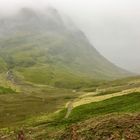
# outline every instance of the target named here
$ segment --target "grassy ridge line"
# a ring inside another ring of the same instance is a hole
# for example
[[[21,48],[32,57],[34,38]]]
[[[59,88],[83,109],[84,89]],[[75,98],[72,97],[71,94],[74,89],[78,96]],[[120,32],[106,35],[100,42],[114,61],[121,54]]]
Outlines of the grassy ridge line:
[[[112,113],[127,113],[140,112],[140,101],[139,103],[140,97],[140,92],[135,92],[137,93],[133,93],[116,97],[110,98],[102,101],[96,102],[91,103],[82,105],[74,108],[71,113],[69,117],[70,118],[65,119],[65,116],[67,112],[67,110],[65,109],[62,110],[57,113],[56,113],[52,115],[51,113],[51,116],[53,119],[52,118],[50,123],[52,127],[53,125],[60,126],[58,125],[62,126],[63,124],[67,125],[73,123],[75,123],[84,119],[85,119],[102,115],[104,115]],[[48,124],[48,117],[41,117],[40,118],[38,122],[37,119],[35,124],[33,123],[36,121],[32,121],[30,120],[33,124],[31,125]]]
[[[85,120],[89,118],[112,113],[129,113],[140,112],[140,92],[137,92],[133,93],[121,96],[115,97],[101,101],[82,105],[74,108],[71,113],[69,117],[70,118],[65,119],[61,119],[65,117],[66,111],[66,110],[61,111],[59,114],[57,114],[56,120],[53,121],[54,125],[66,125],[79,122],[80,121]]]
[[[74,110],[79,107],[82,106],[89,106],[87,105],[91,103],[91,104],[103,102],[107,100],[113,100],[115,97],[115,99],[119,98],[123,97],[122,98],[130,94],[131,97],[132,94],[136,94],[131,92],[133,91],[131,90],[132,91],[128,90],[127,90],[126,94],[125,92],[123,93],[117,93],[114,95],[112,94],[101,96],[102,97],[98,96],[93,98],[95,98],[94,101],[92,99],[90,103],[84,104],[78,104],[78,106],[75,106],[75,101],[73,104]],[[56,122],[54,121],[60,121],[64,119],[67,113],[67,112],[66,108],[68,107],[70,103],[73,103],[71,102],[67,102],[65,106],[65,109],[63,110],[59,110],[58,112],[54,112],[56,113],[52,115],[53,114],[49,115],[52,117],[51,121],[54,122],[52,121]],[[36,122],[34,119],[34,123],[35,122],[37,123],[34,125],[44,124],[46,120],[47,121],[50,121],[50,119],[45,119],[46,117],[43,116],[44,117],[38,117],[41,119],[36,119]],[[140,89],[135,90],[137,89],[133,90],[136,91],[140,91]],[[86,97],[81,95],[80,95],[79,97]],[[33,124],[33,121],[31,121],[32,119],[30,120]],[[89,95],[89,93],[86,94]],[[98,100],[95,99],[99,98],[98,99]],[[91,98],[93,97],[88,97]],[[72,113],[72,110],[71,111]],[[47,117],[48,118],[48,115]]]
[[[140,88],[133,88],[135,89],[125,90],[124,91],[111,94],[103,95],[99,96],[95,96],[95,97],[93,96],[99,94],[95,92],[88,93],[85,95],[79,97],[79,99],[75,100],[73,103],[73,107],[76,107],[81,105],[90,103],[95,102],[97,102],[108,99],[113,97],[125,95],[129,94],[133,92],[139,92],[140,90]],[[86,96],[87,94],[87,98]]]
[[[86,117],[93,115],[95,116],[98,115],[102,115],[110,113],[127,112],[131,112],[140,111],[140,101],[139,103],[140,97],[140,93],[132,93],[128,95],[118,96],[120,97],[114,97],[110,99],[105,100],[100,102],[97,102],[79,106],[79,107],[74,108],[70,116],[71,119],[77,118],[78,119]],[[83,115],[80,115],[81,114]]]
[[[32,122],[32,126],[36,126],[37,132],[41,131],[40,132],[39,134],[34,137],[39,138],[46,138],[50,139],[53,137],[58,133],[58,135],[60,135],[59,132],[63,132],[65,133],[64,129],[69,127],[71,124],[75,125],[78,123],[80,123],[89,119],[98,119],[107,115],[114,116],[114,115],[119,117],[120,116],[126,114],[132,113],[133,114],[137,113],[136,114],[140,112],[140,92],[138,93],[134,93],[126,95],[115,97],[102,101],[92,103],[79,106],[73,109],[69,117],[69,118],[66,119],[64,118],[66,114],[66,109],[65,109],[51,117],[54,119],[50,120],[49,118],[40,118],[39,121],[34,124],[33,120]],[[45,132],[43,131],[46,130]]]
[[[112,93],[113,94],[100,95],[98,92],[90,92],[86,94],[84,94],[80,96],[79,97],[79,98],[72,102],[68,102],[66,105],[67,109],[67,113],[66,116],[68,117],[66,117],[67,119],[72,111],[72,109],[78,106],[94,102],[98,102],[101,101],[114,97],[125,95],[129,94],[133,92],[139,92],[140,90],[140,88],[132,88],[134,89],[125,90],[120,92]],[[99,96],[97,95],[99,94]]]

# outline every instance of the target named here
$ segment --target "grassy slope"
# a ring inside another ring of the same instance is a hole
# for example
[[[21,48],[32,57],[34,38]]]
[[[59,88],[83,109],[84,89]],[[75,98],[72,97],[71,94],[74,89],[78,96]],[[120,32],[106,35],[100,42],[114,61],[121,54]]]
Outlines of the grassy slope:
[[[28,119],[28,117],[26,119],[28,120],[22,119],[25,121],[24,122],[20,122],[21,120],[19,121],[22,125],[22,123],[26,126],[26,123],[28,127],[23,128],[25,129],[27,134],[28,134],[29,131],[32,130],[32,135],[30,136],[37,138],[47,138],[51,140],[55,135],[59,136],[62,130],[63,133],[63,129],[68,126],[72,124],[79,123],[79,122],[87,120],[87,119],[99,117],[109,114],[120,113],[117,115],[121,114],[130,113],[135,113],[140,112],[140,101],[139,103],[140,97],[140,93],[133,93],[128,95],[117,97],[111,98],[107,100],[88,104],[77,107],[74,109],[73,110],[69,118],[68,119],[64,119],[66,112],[66,110],[64,110],[60,112],[57,114],[57,113],[50,116],[46,116],[42,114],[42,116],[40,113],[40,117],[38,116]],[[19,129],[17,124],[14,123],[13,127],[16,127],[13,129]],[[28,103],[29,101],[30,100],[35,101],[33,98],[29,98],[29,95],[28,97]],[[37,106],[41,109],[44,109],[40,106]],[[41,99],[37,98],[35,99],[39,100]],[[32,105],[30,104],[26,104],[30,106]],[[36,109],[32,108],[32,111]],[[26,108],[26,106],[22,106],[24,107]],[[21,97],[24,99],[26,98]],[[23,102],[27,103],[26,101]],[[64,96],[65,95],[61,96],[64,97]],[[11,104],[10,102],[9,106]],[[43,102],[42,106],[44,104]],[[28,113],[27,110],[27,108],[26,111]],[[29,115],[29,114],[26,115],[30,116]],[[20,117],[16,118],[19,119],[19,118]],[[9,129],[8,132],[10,131]]]
[[[132,123],[132,125],[137,127],[137,132],[136,130],[134,134],[138,134],[135,136],[139,136],[139,129],[138,118],[139,116],[135,117],[134,113],[135,114],[136,114],[140,112],[140,93],[131,93],[133,94],[117,97],[111,98],[107,100],[99,102],[80,106],[74,109],[68,119],[64,119],[65,114],[67,110],[64,110],[57,114],[53,115],[48,118],[47,116],[35,118],[32,119],[34,120],[27,121],[29,126],[24,128],[26,132],[26,136],[29,137],[29,136],[36,139],[55,139],[56,137],[56,140],[61,139],[61,140],[66,139],[70,139],[72,134],[72,130],[74,126],[75,127],[75,131],[77,131],[78,136],[81,136],[86,139],[89,137],[97,136],[101,139],[106,138],[106,137],[105,133],[110,134],[116,135],[116,131],[122,132],[125,131],[125,128],[130,128],[127,130],[131,129],[131,132],[134,131],[134,127],[129,127],[129,124]],[[32,132],[31,136],[29,133],[30,129]],[[124,114],[134,114],[132,115],[126,115]],[[118,135],[122,137],[121,133]],[[94,134],[92,130],[96,130],[94,132]],[[108,124],[106,123],[104,122],[108,122]],[[120,126],[119,128],[116,126]],[[117,136],[114,137],[117,138]],[[82,134],[80,133],[83,132]]]
[[[79,106],[73,109],[68,119],[62,119],[65,117],[66,111],[66,110],[61,111],[56,118],[56,120],[51,124],[60,126],[62,125],[66,125],[79,122],[83,120],[90,119],[88,118],[100,116],[112,113],[131,113],[140,112],[140,101],[139,103],[140,97],[140,93],[132,93],[128,95],[118,96],[120,97],[114,97],[103,101],[91,103],[89,104]]]
[[[34,38],[30,38],[30,39],[26,41],[24,39],[24,43],[22,46],[22,41],[18,40],[18,37],[13,43],[11,39],[8,44],[7,40],[1,42],[2,45],[7,47],[1,49],[0,56],[1,54],[1,67],[3,67],[3,71],[7,71],[8,68],[13,69],[13,71],[18,71],[20,75],[25,77],[24,81],[25,80],[35,83],[40,84],[48,84],[53,85],[58,87],[73,88],[77,88],[87,84],[89,84],[88,77],[88,72],[82,72],[78,70],[81,68],[75,69],[73,68],[76,66],[72,66],[69,61],[73,61],[69,58],[74,56],[71,54],[68,55],[67,52],[62,53],[62,55],[58,53],[58,54],[55,58],[54,53],[55,51],[56,53],[59,49],[63,51],[63,47],[62,49],[61,44],[64,45],[65,43],[63,44],[63,38],[58,41],[58,38],[54,39],[56,43],[50,42],[52,43],[49,43],[51,39],[52,38],[48,37],[48,42],[44,37],[44,41],[43,38],[41,43],[39,40],[39,46],[36,46],[36,43],[31,43],[29,42],[33,39],[34,41]],[[19,44],[20,46],[22,48],[19,48]],[[55,46],[57,43],[57,47]],[[52,48],[49,50],[47,49]],[[48,46],[45,45],[48,44]],[[47,39],[47,34],[46,37]]]
[[[68,125],[72,123],[87,119],[87,118],[100,115],[117,112],[133,112],[138,111],[139,104],[137,99],[139,99],[138,93],[135,93],[135,97],[129,96],[123,96],[122,99],[118,98],[118,97],[97,103],[89,104],[89,108],[86,106],[82,106],[74,109],[69,119],[65,120],[63,119],[67,110],[64,110],[57,115],[52,117],[49,126],[47,120],[41,118],[47,118],[48,113],[50,113],[60,109],[67,102],[79,96],[77,93],[72,92],[72,90],[66,89],[60,89],[52,87],[53,86],[63,88],[78,88],[89,86],[96,84],[95,80],[115,78],[123,76],[127,74],[113,65],[107,61],[93,48],[85,37],[79,31],[78,34],[67,32],[48,31],[42,30],[41,32],[31,28],[31,31],[27,23],[28,28],[24,27],[22,31],[18,31],[10,36],[10,34],[3,38],[0,38],[0,72],[1,72],[0,76],[4,74],[5,75],[8,69],[12,70],[16,78],[21,82],[17,82],[15,86],[21,86],[21,94],[16,95],[12,94],[4,94],[0,95],[0,120],[1,128],[6,127],[6,131],[8,127],[20,128],[17,127],[24,124],[28,124],[28,118],[31,122],[29,126],[34,129],[35,124],[42,129],[48,131],[48,129],[55,131],[55,127],[61,128],[65,125]],[[127,107],[120,105],[117,109],[117,103],[121,103],[122,101]],[[0,83],[2,83],[4,79],[0,79]],[[45,128],[40,125],[45,124]],[[80,111],[82,111],[82,115],[80,115]],[[102,108],[106,107],[105,110]],[[31,26],[33,24],[31,21]],[[34,30],[36,32],[31,32]],[[46,130],[46,125],[48,127]],[[8,81],[4,81],[5,83]],[[34,118],[32,121],[32,117]],[[132,105],[130,104],[135,103]]]
[[[16,22],[12,22],[10,18],[7,24],[11,23],[14,28],[14,32],[12,28],[11,34],[4,36],[0,38],[0,65],[3,71],[7,71],[7,69],[11,69],[16,72],[18,71],[21,76],[24,76],[25,80],[35,83],[44,84],[49,84],[58,87],[73,88],[77,88],[89,85],[89,82],[92,82],[94,80],[109,79],[127,76],[128,73],[118,68],[112,64],[103,57],[96,51],[82,32],[75,28],[76,31],[71,31],[62,26],[62,28],[48,30],[46,21],[42,20],[46,17],[42,17],[39,24],[36,20],[36,16],[32,18],[37,22],[30,21],[28,26],[23,16],[24,15],[20,15],[24,22],[18,21],[18,16],[13,18],[17,18]],[[55,21],[50,21],[55,25],[59,24]],[[32,25],[39,26],[39,31]],[[16,27],[20,25],[25,31]]]
[[[4,31],[9,33],[5,35],[2,31],[0,39],[0,72],[6,72],[10,69],[20,78],[22,77],[22,80],[30,82],[37,84],[45,84],[57,87],[64,88],[73,88],[75,89],[83,87],[87,87],[96,81],[105,79],[106,80],[127,76],[129,75],[129,73],[115,66],[108,61],[96,51],[96,50],[90,43],[83,33],[78,29],[72,30],[68,29],[64,26],[60,16],[57,12],[49,13],[53,15],[48,22],[47,15],[36,15],[36,12],[29,9],[26,9],[14,17],[9,19],[4,19],[6,24],[1,23],[1,27],[8,30]],[[29,22],[25,22],[28,18]]]
[[[70,127],[66,127],[65,131],[59,132],[58,132],[56,140],[63,140],[67,139],[69,140],[74,137],[75,137],[79,140],[81,139],[85,140],[89,139],[90,140],[94,139],[99,140],[114,139],[112,140],[121,139],[129,139],[131,140],[136,139],[134,140],[140,139],[140,109],[140,101],[139,103],[140,98],[140,94],[139,92],[137,93],[131,93],[130,95],[126,95],[118,97],[111,98],[103,101],[82,105],[73,109],[73,111],[68,119],[63,121],[58,122],[54,123],[59,125],[70,125]],[[60,117],[64,116],[64,112],[66,111],[62,111]],[[52,136],[48,136],[48,138],[51,137]]]
[[[0,128],[7,127],[13,127],[24,124],[25,123],[24,121],[29,118],[34,116],[36,117],[44,114],[47,115],[50,113],[52,113],[60,109],[71,99],[73,99],[72,100],[78,96],[78,94],[72,92],[72,90],[62,89],[52,88],[54,87],[42,86],[43,85],[37,86],[32,85],[28,84],[30,85],[24,85],[24,89],[20,89],[23,91],[21,93],[15,94],[0,94]]]
[[[139,103],[140,97],[140,93],[131,93],[133,94],[117,97],[116,97],[103,101],[95,103],[91,103],[91,104],[84,105],[74,108],[69,118],[69,121],[74,122],[76,122],[92,116],[102,115],[111,113],[124,112],[139,112],[140,110],[140,101]]]
[[[37,116],[41,114],[42,113],[51,112],[55,111],[64,105],[65,103],[78,97],[82,94],[85,94],[80,92],[78,93],[72,92],[72,90],[62,89],[41,85],[34,85],[30,83],[22,83],[22,85],[17,85],[20,86],[20,91],[24,93],[13,95],[15,94],[1,95],[0,98],[1,102],[1,106],[0,110],[1,114],[6,114],[5,115],[10,112],[11,116],[2,117],[4,116],[2,115],[0,119],[0,120],[3,124],[3,126],[7,126],[7,122],[5,121],[10,117],[10,121],[11,120],[8,124],[15,124],[16,120],[20,120],[17,122],[22,123],[20,122],[26,119],[24,118],[28,118],[36,114]],[[125,105],[125,101],[131,108],[132,105],[133,104],[137,103],[138,98],[139,100],[139,94],[136,94],[131,97],[135,96],[132,98],[131,99],[129,95],[123,96],[122,100],[121,101],[121,97],[118,97],[97,103],[89,104],[89,107],[91,107],[91,110],[89,110],[94,116],[94,112],[92,112],[92,108],[93,109],[98,111],[97,107],[101,106],[103,110],[105,105],[108,106],[112,107],[114,106],[111,105],[117,101],[116,106],[114,108],[116,107],[116,109],[121,109],[121,107],[117,107],[118,102],[119,105],[124,105],[119,103],[119,98],[121,103],[125,99],[124,103]],[[86,115],[87,113],[87,116],[83,116],[79,114],[78,116],[78,111],[74,111],[75,113],[74,118],[77,116],[77,120],[80,115],[81,118],[79,118],[80,119],[88,117],[88,114],[86,110],[88,111],[88,105],[86,105],[76,108],[76,110],[84,111],[82,114]],[[128,82],[133,83],[135,81],[139,81],[139,79],[137,78],[131,78],[133,79]],[[62,113],[60,118],[58,117],[61,120],[65,115],[66,111],[65,109],[63,113]],[[128,83],[125,79],[124,88]],[[109,82],[107,86],[106,84],[106,88],[110,87],[110,83]],[[132,99],[132,104],[127,99],[127,98],[131,100]],[[73,117],[68,119],[72,119],[73,122],[74,121],[78,121],[73,119]],[[28,106],[35,106],[32,108],[28,108]],[[8,108],[4,112],[3,108]],[[137,97],[138,97],[135,102],[134,98]],[[82,107],[85,107],[85,110],[84,109],[82,110]],[[104,109],[108,109],[108,107],[107,107]],[[105,110],[105,111],[109,111],[110,110]],[[16,114],[16,117],[13,115]],[[114,110],[114,112],[116,111],[118,110]],[[110,94],[110,93],[111,92],[107,93]],[[71,120],[67,120],[70,121],[72,121]],[[111,103],[112,100],[112,104]]]
[[[7,94],[14,93],[17,92],[11,89],[12,88],[7,88],[0,86],[0,94]]]

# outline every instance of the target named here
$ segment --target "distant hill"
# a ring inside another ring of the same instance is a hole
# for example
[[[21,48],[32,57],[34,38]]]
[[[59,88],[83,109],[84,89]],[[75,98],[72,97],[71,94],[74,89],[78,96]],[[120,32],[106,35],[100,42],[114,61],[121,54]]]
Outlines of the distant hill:
[[[46,12],[41,12],[33,10],[29,8],[22,8],[16,15],[8,17],[2,18],[0,20],[0,68],[1,66],[0,73],[6,73],[10,70],[20,79],[34,83],[39,84],[45,84],[58,87],[73,88],[78,88],[84,85],[88,84],[92,81],[97,80],[113,79],[125,77],[130,74],[126,71],[121,69],[111,63],[100,54],[91,44],[86,37],[83,32],[78,29],[78,28],[62,19],[61,16],[57,10],[53,8],[47,8]]]

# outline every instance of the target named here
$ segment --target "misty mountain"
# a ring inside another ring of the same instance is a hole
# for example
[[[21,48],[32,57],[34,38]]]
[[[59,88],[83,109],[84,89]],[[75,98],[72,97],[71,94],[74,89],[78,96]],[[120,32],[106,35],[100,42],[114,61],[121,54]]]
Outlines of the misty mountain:
[[[111,63],[100,54],[91,44],[86,37],[83,32],[72,24],[65,21],[56,9],[50,7],[44,12],[36,11],[29,8],[23,8],[15,15],[9,17],[1,18],[0,21],[0,61],[1,73],[5,73],[9,70],[13,72],[15,76],[24,81],[28,81],[33,83],[42,84],[46,84],[55,86],[60,87],[66,87],[77,88],[77,84],[79,86],[93,80],[108,79],[112,79],[124,77],[130,74],[126,71],[121,69]]]

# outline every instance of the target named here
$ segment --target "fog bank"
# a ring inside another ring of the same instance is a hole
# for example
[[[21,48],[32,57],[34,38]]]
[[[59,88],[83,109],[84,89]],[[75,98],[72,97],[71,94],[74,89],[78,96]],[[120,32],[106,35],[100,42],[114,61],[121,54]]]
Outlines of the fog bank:
[[[131,71],[140,73],[140,44],[140,1],[138,0],[81,0],[0,0],[0,17],[5,16],[13,14],[17,12],[20,8],[25,7],[31,7],[35,9],[44,10],[48,5],[57,8],[60,12],[65,14],[69,16],[74,21],[76,25],[84,31],[96,49],[107,58],[114,63],[122,67]]]

